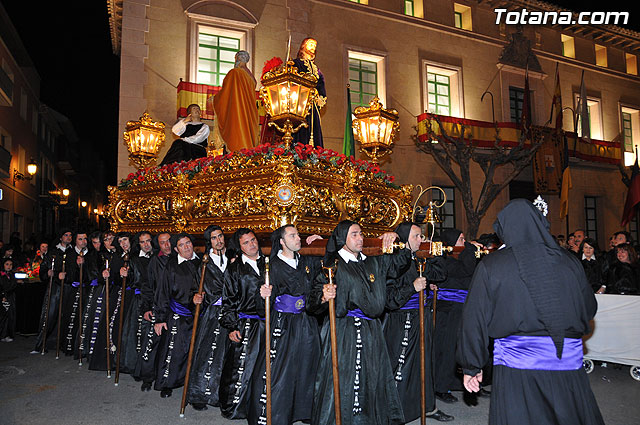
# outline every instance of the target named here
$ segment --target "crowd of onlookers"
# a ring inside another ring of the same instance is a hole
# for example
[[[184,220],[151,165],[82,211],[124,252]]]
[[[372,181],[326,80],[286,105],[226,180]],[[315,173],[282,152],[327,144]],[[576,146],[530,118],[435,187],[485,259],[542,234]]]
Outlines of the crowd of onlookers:
[[[601,250],[596,240],[586,236],[584,229],[578,229],[569,235],[565,241],[564,235],[558,235],[556,239],[560,245],[576,256],[582,263],[588,280],[594,291],[599,294],[612,294],[633,295],[640,294],[640,268],[638,262],[637,250],[634,246],[634,242],[629,232],[625,231],[618,231],[609,238],[608,250]]]

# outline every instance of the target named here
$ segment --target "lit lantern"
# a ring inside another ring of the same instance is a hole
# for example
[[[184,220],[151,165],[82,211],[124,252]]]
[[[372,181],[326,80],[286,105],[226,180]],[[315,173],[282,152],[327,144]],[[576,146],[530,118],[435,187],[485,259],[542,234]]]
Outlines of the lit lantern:
[[[368,155],[373,163],[379,163],[380,158],[391,153],[394,140],[399,128],[399,120],[398,111],[391,109],[383,109],[378,97],[374,97],[370,102],[369,107],[360,106],[355,109],[354,114],[356,117],[352,124],[355,131],[355,137],[360,143],[360,150]]]
[[[156,158],[161,145],[165,139],[164,129],[166,125],[162,122],[155,122],[146,111],[138,121],[131,121],[127,122],[124,134],[124,141],[128,149],[130,161],[139,169],[146,167],[152,161]]]
[[[306,73],[299,73],[292,60],[284,65],[264,74],[262,81],[261,96],[270,117],[268,125],[274,127],[279,131],[284,133],[283,140],[286,146],[289,147],[293,138],[292,134],[296,132],[302,127],[307,127],[306,119],[317,93],[316,87],[317,79],[313,75]]]

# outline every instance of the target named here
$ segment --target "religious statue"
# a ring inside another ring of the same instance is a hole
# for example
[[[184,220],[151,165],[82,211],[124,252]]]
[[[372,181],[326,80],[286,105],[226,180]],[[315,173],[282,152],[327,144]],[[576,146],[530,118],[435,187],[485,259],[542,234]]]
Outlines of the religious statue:
[[[192,104],[187,107],[187,117],[180,120],[173,126],[172,132],[180,137],[174,141],[160,165],[183,161],[187,161],[206,156],[207,140],[210,132],[209,126],[200,120],[201,114],[201,107],[197,104]]]
[[[316,87],[318,94],[311,106],[311,111],[306,119],[308,126],[307,128],[301,128],[298,132],[293,135],[295,142],[307,144],[311,144],[315,146],[323,147],[323,140],[319,110],[326,104],[326,92],[324,78],[322,73],[314,62],[316,54],[317,41],[312,38],[305,38],[302,42],[296,59],[294,59],[294,63],[299,72],[304,73],[309,73],[318,79]]]
[[[232,152],[255,146],[258,139],[259,129],[258,112],[256,102],[256,80],[252,73],[247,66],[250,57],[247,51],[241,50],[235,54],[235,65],[224,78],[221,90],[213,98],[214,122],[214,145],[219,146],[220,141],[225,143],[228,151]]]

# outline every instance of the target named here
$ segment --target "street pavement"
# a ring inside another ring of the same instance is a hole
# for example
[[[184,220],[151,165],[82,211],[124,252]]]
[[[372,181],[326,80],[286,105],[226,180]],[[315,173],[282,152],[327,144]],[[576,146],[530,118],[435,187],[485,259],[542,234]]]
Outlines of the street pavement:
[[[247,423],[244,420],[233,421],[222,418],[218,409],[210,407],[207,411],[199,412],[187,407],[185,418],[178,417],[182,391],[175,389],[172,398],[161,399],[158,391],[140,392],[140,383],[136,382],[128,375],[121,375],[119,387],[114,386],[114,374],[108,380],[106,372],[88,371],[86,363],[81,367],[71,357],[62,357],[56,361],[54,351],[42,356],[38,354],[29,354],[35,343],[35,337],[18,336],[13,343],[0,343],[0,424],[39,425],[66,425],[85,424],[89,425],[140,424],[201,424],[214,425]],[[617,370],[610,365],[606,369],[599,366],[588,377],[606,423],[610,425],[640,424],[640,382],[632,379],[627,365]],[[450,405],[439,402],[438,407],[456,418],[453,424],[479,425],[488,423],[489,399],[480,398],[476,406],[466,405],[462,400],[462,392],[453,392],[461,401]],[[410,425],[420,424],[418,419]],[[433,419],[427,423],[436,424]]]

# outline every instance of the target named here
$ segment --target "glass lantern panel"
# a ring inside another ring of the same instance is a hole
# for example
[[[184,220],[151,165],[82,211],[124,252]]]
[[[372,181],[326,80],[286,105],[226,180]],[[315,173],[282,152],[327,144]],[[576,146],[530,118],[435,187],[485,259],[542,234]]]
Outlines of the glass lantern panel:
[[[290,95],[289,97],[290,101],[289,112],[295,113],[297,114],[299,102],[299,98],[300,86],[296,84],[292,84],[290,87]]]
[[[306,87],[301,87],[298,110],[297,110],[296,114],[304,118],[307,105],[309,99],[310,89]]]
[[[277,84],[273,86],[269,86],[267,91],[270,104],[271,104],[271,113],[274,115],[278,115],[280,110],[279,97],[278,88]]]

